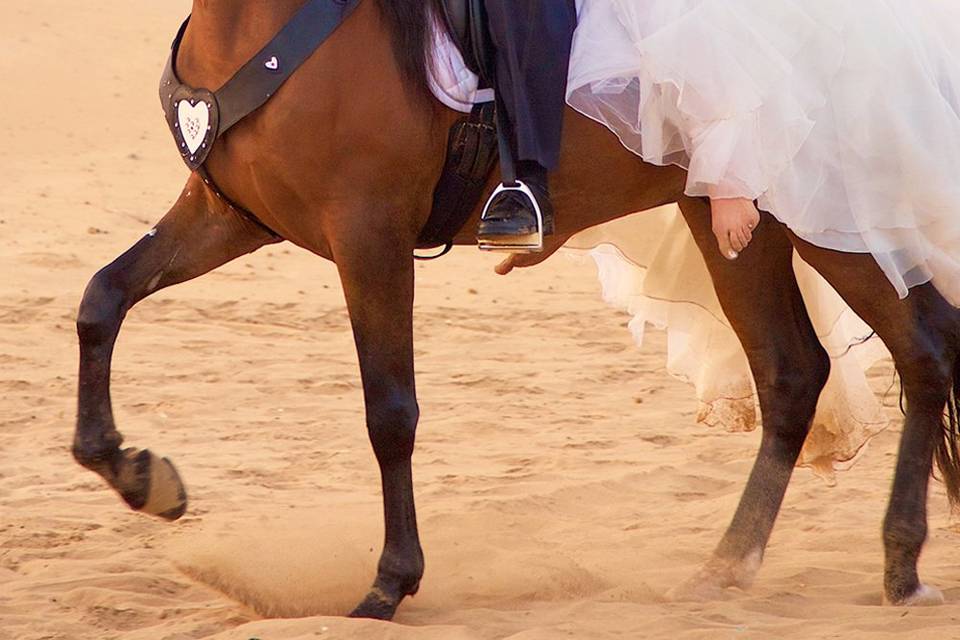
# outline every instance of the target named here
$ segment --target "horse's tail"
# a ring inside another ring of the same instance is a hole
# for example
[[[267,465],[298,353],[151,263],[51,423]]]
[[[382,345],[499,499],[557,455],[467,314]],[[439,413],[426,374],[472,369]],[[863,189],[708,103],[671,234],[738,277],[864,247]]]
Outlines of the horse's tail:
[[[951,389],[943,419],[941,438],[936,451],[936,460],[940,475],[945,486],[950,504],[954,509],[960,509],[960,423],[960,378],[960,356],[954,360],[953,378]]]

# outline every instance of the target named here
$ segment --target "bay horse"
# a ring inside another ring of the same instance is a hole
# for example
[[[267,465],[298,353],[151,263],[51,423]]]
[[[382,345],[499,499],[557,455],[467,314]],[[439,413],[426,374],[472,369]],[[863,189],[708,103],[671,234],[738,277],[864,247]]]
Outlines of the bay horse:
[[[229,199],[251,212],[280,238],[237,212],[193,173],[175,204],[152,231],[92,278],[82,298],[77,321],[80,348],[78,421],[72,452],[79,463],[101,475],[133,508],[173,520],[183,514],[187,498],[171,463],[144,450],[124,448],[112,414],[109,384],[112,352],[124,317],[137,302],[159,290],[194,278],[282,238],[336,263],[352,325],[361,371],[368,433],[381,471],[386,536],[373,587],[351,615],[390,619],[405,596],[417,593],[424,566],[415,516],[411,461],[419,413],[415,389],[412,332],[415,243],[430,210],[433,187],[444,160],[447,129],[458,116],[430,98],[425,78],[434,0],[366,0],[264,107],[232,129],[211,153],[206,168]],[[543,255],[508,257],[499,270],[540,263],[577,231],[634,212],[677,202],[704,256],[724,310],[746,351],[759,395],[764,426],[758,456],[731,524],[704,568],[686,586],[699,594],[732,586],[748,587],[754,578],[830,368],[830,360],[814,333],[791,267],[794,250],[821,273],[887,344],[901,377],[906,413],[891,497],[883,527],[885,600],[896,605],[941,602],[939,592],[920,583],[916,564],[927,533],[926,512],[928,485],[935,457],[954,503],[960,493],[956,422],[960,314],[931,285],[917,286],[901,300],[870,255],[842,254],[806,244],[765,213],[749,248],[733,263],[722,258],[713,241],[708,202],[684,196],[684,171],[644,164],[603,127],[568,110],[561,164],[553,178],[558,228]],[[303,1],[196,0],[177,64],[183,80],[195,87],[218,87],[278,31]],[[473,245],[477,212],[456,241]]]

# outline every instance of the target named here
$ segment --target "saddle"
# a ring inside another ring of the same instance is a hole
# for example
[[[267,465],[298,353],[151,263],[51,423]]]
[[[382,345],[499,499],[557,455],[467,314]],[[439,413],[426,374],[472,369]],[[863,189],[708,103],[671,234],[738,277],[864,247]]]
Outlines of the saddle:
[[[460,52],[468,69],[479,76],[484,84],[492,87],[493,71],[494,67],[491,54],[493,48],[488,28],[484,0],[437,0],[440,14],[454,43]]]

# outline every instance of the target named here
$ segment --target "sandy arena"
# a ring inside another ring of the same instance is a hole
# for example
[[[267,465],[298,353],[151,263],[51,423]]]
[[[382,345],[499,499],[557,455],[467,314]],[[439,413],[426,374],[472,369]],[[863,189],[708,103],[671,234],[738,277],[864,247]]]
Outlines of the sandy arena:
[[[414,464],[419,516],[427,567],[420,594],[402,604],[394,624],[339,618],[360,600],[373,577],[382,537],[379,477],[364,428],[358,366],[335,267],[288,244],[267,248],[200,279],[155,295],[130,313],[116,350],[113,396],[118,425],[130,443],[173,458],[190,489],[191,509],[172,525],[130,512],[98,477],[73,463],[69,449],[74,421],[77,356],[74,317],[86,280],[151,228],[177,196],[186,176],[162,119],[155,89],[168,44],[191,3],[35,0],[8,6],[0,23],[4,85],[0,124],[0,538],[0,640],[496,639],[531,640],[630,638],[952,638],[960,633],[960,528],[952,523],[943,488],[932,485],[929,540],[920,567],[926,581],[944,590],[948,605],[924,609],[881,608],[882,552],[880,533],[900,430],[896,422],[872,442],[860,462],[830,487],[805,469],[796,473],[754,588],[708,603],[669,602],[664,594],[706,560],[730,520],[751,465],[759,434],[730,434],[698,426],[692,389],[664,371],[664,334],[651,332],[642,350],[633,344],[625,315],[603,304],[592,266],[560,255],[540,267],[503,278],[492,274],[497,258],[462,248],[440,262],[417,266],[416,344],[421,421]],[[872,382],[896,419],[898,391],[888,362],[872,370]]]

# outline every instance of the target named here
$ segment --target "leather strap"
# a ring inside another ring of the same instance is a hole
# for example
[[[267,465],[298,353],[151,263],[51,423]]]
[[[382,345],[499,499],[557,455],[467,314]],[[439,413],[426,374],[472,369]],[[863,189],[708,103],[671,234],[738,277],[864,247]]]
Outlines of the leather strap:
[[[271,243],[282,242],[284,238],[260,220],[258,217],[248,210],[240,206],[224,195],[214,181],[213,181],[205,167],[201,166],[196,173],[200,177],[211,192],[239,215],[262,230],[271,237]]]
[[[203,157],[192,163],[184,156],[185,162],[194,170],[200,165],[215,141],[234,125],[265,104],[284,83],[330,36],[345,20],[359,4],[361,0],[308,0],[273,39],[236,72],[223,86],[212,93],[218,114],[218,126],[210,135]],[[176,59],[190,18],[188,16],[178,32],[161,79],[160,98],[169,123],[176,123],[175,103],[185,87],[176,72]]]
[[[205,160],[217,139],[238,122],[264,105],[284,83],[330,36],[345,20],[359,4],[361,0],[308,0],[270,42],[245,64],[216,92],[188,87],[179,78],[176,72],[176,59],[190,19],[183,22],[174,40],[160,83],[160,98],[166,118],[185,162],[191,170],[196,171],[211,191],[245,218],[265,231],[278,243],[283,238],[262,222],[251,212],[239,206],[222,193],[204,166]],[[198,99],[208,102],[209,129],[202,146],[192,153],[188,151],[180,133],[176,104],[185,99],[193,105]]]
[[[221,88],[214,92],[221,107],[220,121],[220,134],[224,132],[268,101],[280,87],[332,34],[359,4],[360,0],[309,0],[264,48],[250,60]],[[275,59],[277,68],[272,68]]]

